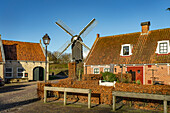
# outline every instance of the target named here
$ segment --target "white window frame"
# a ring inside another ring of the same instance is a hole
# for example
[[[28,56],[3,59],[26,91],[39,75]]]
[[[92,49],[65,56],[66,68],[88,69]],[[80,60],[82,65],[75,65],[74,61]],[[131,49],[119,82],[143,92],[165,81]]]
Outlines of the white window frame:
[[[93,73],[96,74],[100,74],[100,69],[98,68],[93,68]],[[99,70],[98,73],[95,73],[95,69],[98,69]]]
[[[104,68],[103,72],[110,72],[110,68]],[[109,69],[109,71],[105,71],[105,69]]]
[[[17,77],[18,78],[25,78],[25,71],[21,72],[23,73],[23,76],[21,77],[22,76],[18,76],[18,73],[22,73],[20,72],[18,72],[18,69],[20,68],[21,69],[22,68],[24,71],[24,69],[25,68],[21,67],[17,67]]]
[[[170,49],[169,40],[161,40],[163,41],[158,41],[157,44],[157,48],[155,53],[160,54],[166,54],[170,53]],[[160,44],[163,43],[167,43],[167,53],[160,53]]]
[[[125,44],[121,45],[121,51],[120,55],[123,56],[128,56],[132,55],[132,50],[133,46],[130,44]],[[123,55],[123,48],[126,46],[130,47],[129,48],[129,55]]]
[[[5,78],[13,78],[13,68],[11,67],[5,67]],[[11,68],[12,70],[12,72],[6,72],[6,68]],[[11,77],[6,76],[6,73],[11,73]]]

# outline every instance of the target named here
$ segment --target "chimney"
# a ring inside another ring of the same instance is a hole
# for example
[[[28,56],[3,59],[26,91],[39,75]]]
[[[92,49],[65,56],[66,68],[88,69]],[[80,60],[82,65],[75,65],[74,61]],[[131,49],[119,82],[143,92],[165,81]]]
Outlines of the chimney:
[[[150,21],[146,22],[142,22],[141,24],[142,28],[142,34],[145,33],[143,34],[148,33],[150,24]]]
[[[97,38],[101,37],[100,36],[100,34],[97,34]]]

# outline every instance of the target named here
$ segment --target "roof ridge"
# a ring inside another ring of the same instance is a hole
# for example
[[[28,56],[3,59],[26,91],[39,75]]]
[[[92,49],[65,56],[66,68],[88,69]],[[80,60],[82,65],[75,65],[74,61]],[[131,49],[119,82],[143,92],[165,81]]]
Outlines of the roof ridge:
[[[98,37],[101,38],[106,38],[113,37],[121,36],[125,35],[123,36],[129,35],[141,33],[142,32],[134,32],[130,33],[121,34],[109,36]],[[165,30],[170,29],[170,28],[162,28],[164,29],[159,29],[151,30],[148,32],[152,32]]]
[[[8,40],[1,40],[4,41],[15,42],[28,43],[33,43],[40,44],[35,42],[30,42],[20,41]]]

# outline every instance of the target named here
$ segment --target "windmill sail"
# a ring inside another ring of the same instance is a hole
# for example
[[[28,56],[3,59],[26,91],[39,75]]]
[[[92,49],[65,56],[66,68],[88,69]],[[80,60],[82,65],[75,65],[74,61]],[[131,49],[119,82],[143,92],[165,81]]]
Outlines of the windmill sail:
[[[72,35],[76,33],[72,30],[70,29],[72,28],[70,28],[65,24],[64,23],[62,20],[59,20],[55,23],[60,27],[67,33],[72,36],[74,36]]]
[[[82,38],[80,37],[84,37],[83,38],[97,25],[97,21],[94,19],[92,19],[81,31],[78,35],[74,35],[74,32],[66,25],[60,20],[59,20],[55,23],[67,33],[72,36],[71,41],[68,41],[57,51],[60,52],[58,56],[58,59],[63,53],[63,51],[64,53],[71,44],[72,54],[72,60],[77,62],[78,63],[82,61],[83,57],[83,46],[89,50],[91,49],[82,42]]]
[[[60,54],[56,57],[58,58],[65,52],[72,43],[71,41],[67,41],[64,45],[57,50],[59,53]]]
[[[90,31],[97,25],[97,21],[94,19],[93,19],[84,27],[86,28],[82,28],[84,29],[79,33],[79,35],[77,36],[85,38]]]

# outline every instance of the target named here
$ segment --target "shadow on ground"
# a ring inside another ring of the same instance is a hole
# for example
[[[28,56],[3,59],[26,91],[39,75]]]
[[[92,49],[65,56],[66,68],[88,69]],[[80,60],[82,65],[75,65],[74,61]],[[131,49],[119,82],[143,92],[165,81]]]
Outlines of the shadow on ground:
[[[10,92],[14,91],[23,90],[25,90],[21,88],[29,86],[31,85],[9,85],[11,86],[6,86],[0,87],[0,93]]]
[[[36,98],[32,99],[23,101],[17,102],[6,104],[1,104],[0,102],[0,111],[1,111],[13,108],[15,107],[24,105],[29,104],[35,102],[39,100],[38,98]]]

